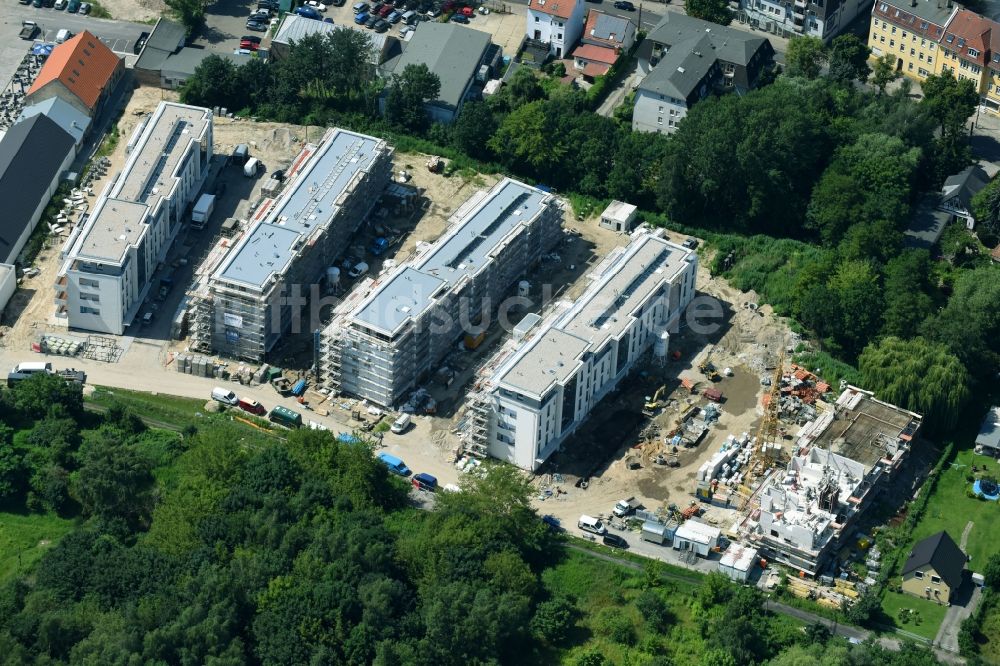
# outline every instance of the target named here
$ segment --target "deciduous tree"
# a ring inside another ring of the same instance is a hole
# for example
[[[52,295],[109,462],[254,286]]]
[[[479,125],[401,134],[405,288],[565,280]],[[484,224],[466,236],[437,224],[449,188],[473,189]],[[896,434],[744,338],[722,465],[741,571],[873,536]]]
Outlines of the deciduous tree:
[[[425,63],[407,65],[400,75],[394,74],[389,85],[385,103],[385,113],[388,121],[409,131],[421,132],[429,126],[430,119],[424,106],[426,102],[436,99],[440,92],[441,84],[439,77],[428,69]]]
[[[847,33],[833,39],[829,53],[829,76],[834,79],[845,83],[855,80],[865,82],[871,73],[871,69],[867,63],[871,50],[855,34]]]
[[[801,36],[790,39],[786,55],[787,75],[792,76],[798,76],[810,79],[816,79],[820,74],[823,66],[829,57],[825,46],[821,39],[810,36]]]
[[[729,8],[729,4],[724,0],[685,0],[684,5],[685,13],[690,16],[722,25],[729,25],[733,18],[733,13]]]

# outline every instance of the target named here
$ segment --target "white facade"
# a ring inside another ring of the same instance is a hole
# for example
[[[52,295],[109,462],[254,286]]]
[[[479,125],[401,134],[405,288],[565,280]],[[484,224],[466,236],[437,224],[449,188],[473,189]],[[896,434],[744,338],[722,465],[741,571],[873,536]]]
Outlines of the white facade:
[[[55,285],[56,315],[66,319],[69,327],[121,335],[135,317],[146,295],[157,264],[164,259],[182,224],[185,209],[201,188],[208,173],[212,152],[212,115],[209,109],[173,103],[162,102],[146,124],[138,128],[127,149],[129,157],[122,171],[105,187],[92,213],[68,240],[62,255],[64,260]]]
[[[2,313],[6,305],[15,292],[17,286],[15,265],[0,263],[0,313]]]
[[[758,551],[754,548],[745,545],[733,544],[723,554],[719,564],[719,571],[735,582],[746,583],[759,562]]]
[[[502,349],[488,367],[496,368],[486,385],[487,389],[472,396],[471,449],[535,471],[587,418],[592,409],[613,389],[663,332],[673,329],[694,295],[697,255],[664,239],[661,234],[639,232],[631,243],[610,256],[599,268],[593,283],[579,300],[556,311],[512,349]]]
[[[788,37],[802,35],[816,37],[828,41],[845,31],[858,15],[866,11],[871,4],[870,0],[794,0],[794,2],[778,2],[774,0],[741,0],[739,4],[741,10],[750,24],[763,30]]]
[[[640,88],[635,91],[632,125],[633,131],[672,134],[687,113],[688,107],[686,100],[675,98]],[[708,95],[709,87],[707,82],[699,86],[703,97]]]
[[[566,57],[580,38],[583,31],[585,18],[584,0],[529,0],[527,15],[526,34],[529,39],[549,44],[551,57],[559,58]]]
[[[673,539],[673,548],[677,550],[692,551],[702,557],[709,557],[712,549],[718,546],[721,530],[696,520],[688,520],[676,529]]]

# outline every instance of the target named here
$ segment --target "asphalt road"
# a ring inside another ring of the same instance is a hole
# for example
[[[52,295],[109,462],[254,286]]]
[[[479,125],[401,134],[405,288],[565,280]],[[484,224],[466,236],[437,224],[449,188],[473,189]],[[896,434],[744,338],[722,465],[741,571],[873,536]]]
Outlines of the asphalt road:
[[[132,54],[132,47],[142,31],[149,31],[151,26],[143,24],[95,18],[56,10],[51,8],[35,8],[31,5],[22,5],[9,0],[4,6],[4,16],[0,32],[3,44],[28,45],[18,38],[21,22],[28,19],[36,21],[43,32],[37,38],[42,41],[53,41],[58,30],[66,28],[76,34],[84,30],[88,30],[97,36],[115,52],[121,54]]]

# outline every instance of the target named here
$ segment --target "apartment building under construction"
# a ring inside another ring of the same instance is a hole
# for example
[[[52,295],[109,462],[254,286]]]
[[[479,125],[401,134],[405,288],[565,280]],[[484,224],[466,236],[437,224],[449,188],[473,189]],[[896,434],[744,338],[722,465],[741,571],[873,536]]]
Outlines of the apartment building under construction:
[[[286,172],[286,187],[279,197],[262,201],[244,233],[191,294],[191,346],[234,358],[255,361],[263,361],[282,335],[297,321],[302,331],[311,330],[310,314],[296,296],[309,297],[311,285],[318,284],[328,267],[334,266],[353,236],[378,201],[391,176],[392,149],[384,140],[340,129],[330,129],[319,145],[307,145]]]
[[[384,406],[394,406],[412,388],[429,376],[459,338],[492,317],[505,294],[561,239],[562,203],[551,194],[507,178],[487,192],[478,192],[461,206],[449,220],[450,229],[421,255],[352,293],[336,310],[333,321],[320,335],[319,361],[323,378],[331,391],[362,397]]]
[[[661,232],[638,231],[626,248],[618,248],[594,271],[592,283],[576,302],[559,304],[545,319],[530,315],[515,329],[514,335],[481,370],[469,402],[470,417],[465,435],[467,451],[504,460],[528,470],[536,470],[574,433],[600,401],[612,391],[650,349],[665,361],[670,336],[694,295],[698,256],[692,251],[664,239]]]
[[[209,109],[162,101],[154,113],[136,130],[127,146],[128,158],[122,170],[104,189],[92,212],[66,243],[55,287],[56,316],[65,319],[69,327],[120,335],[135,317],[145,298],[157,264],[164,259],[179,231],[188,205],[199,192],[207,176],[212,155],[212,115]]]

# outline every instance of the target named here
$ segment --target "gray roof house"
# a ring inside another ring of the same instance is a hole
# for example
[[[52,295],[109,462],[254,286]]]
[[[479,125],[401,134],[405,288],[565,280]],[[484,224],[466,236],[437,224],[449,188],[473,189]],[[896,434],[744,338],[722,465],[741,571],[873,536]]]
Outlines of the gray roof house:
[[[971,165],[958,174],[948,177],[944,183],[941,192],[939,208],[944,211],[950,213],[957,218],[963,218],[968,229],[974,229],[975,222],[971,207],[972,198],[990,182],[990,177],[984,169],[977,165]]]
[[[55,121],[61,128],[73,137],[77,151],[90,128],[91,118],[69,103],[59,97],[53,97],[26,107],[22,111],[19,120],[23,120],[39,114],[47,116],[51,120]]]
[[[744,92],[757,86],[761,74],[772,68],[774,52],[769,40],[748,33],[668,11],[651,31],[638,50],[640,75],[645,75],[638,87],[633,115],[633,130],[672,134],[690,107],[713,92]]]
[[[75,156],[74,139],[53,120],[42,114],[35,114],[14,124],[0,140],[0,200],[4,201],[4,215],[0,217],[0,264],[14,263],[57,188],[65,171]]]
[[[583,35],[581,37],[581,43],[620,49],[624,52],[628,52],[634,44],[636,29],[635,25],[629,18],[608,14],[598,9],[589,9]]]
[[[218,52],[198,47],[185,47],[186,35],[185,29],[181,24],[161,18],[156,23],[140,53],[134,67],[134,75],[141,83],[166,89],[177,89],[191,76],[204,59],[212,55],[218,55],[231,60],[238,65],[247,62],[251,56],[234,54],[229,52]]]
[[[439,98],[426,103],[427,112],[434,121],[450,123],[458,115],[464,102],[472,94],[478,71],[484,65],[491,64],[498,56],[498,49],[491,48],[490,34],[482,31],[451,23],[421,22],[400,57],[387,63],[384,68],[394,74],[402,74],[406,66],[413,64],[426,64],[429,70],[438,75],[440,82]]]
[[[989,409],[981,425],[979,433],[975,441],[975,446],[984,448],[986,453],[995,454],[1000,450],[1000,406]]]

